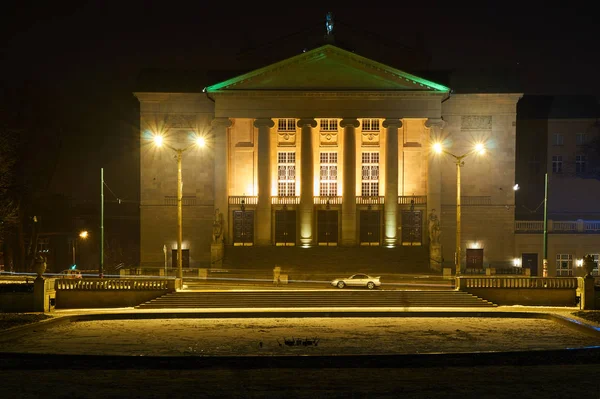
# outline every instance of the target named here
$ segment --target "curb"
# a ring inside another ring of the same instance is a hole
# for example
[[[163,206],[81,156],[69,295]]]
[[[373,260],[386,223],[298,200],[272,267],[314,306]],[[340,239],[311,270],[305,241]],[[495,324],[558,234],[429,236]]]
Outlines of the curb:
[[[287,368],[295,369],[304,368],[318,369],[333,368],[337,369],[376,368],[393,368],[446,367],[450,364],[454,367],[534,365],[563,364],[598,364],[600,360],[600,347],[575,349],[503,352],[444,353],[396,355],[359,355],[305,356],[301,355],[291,356],[165,356],[115,356],[93,355],[59,355],[0,353],[0,370],[86,369],[130,369],[143,370],[153,369],[170,370],[220,368],[235,369],[264,369]]]
[[[434,310],[430,311],[358,310],[284,310],[278,309],[273,311],[267,309],[248,311],[239,311],[235,310],[225,311],[218,309],[214,311],[203,311],[191,311],[147,312],[143,311],[114,313],[89,313],[58,316],[35,323],[26,324],[2,331],[0,335],[0,342],[24,333],[42,331],[62,323],[82,321],[107,320],[162,319],[217,318],[286,318],[327,317],[331,318],[350,317],[431,317],[439,318],[460,317],[493,318],[511,318],[544,319],[550,320],[595,337],[600,337],[600,327],[569,317],[541,311],[484,311],[478,310],[468,311],[462,310],[456,311],[450,310],[446,311]]]

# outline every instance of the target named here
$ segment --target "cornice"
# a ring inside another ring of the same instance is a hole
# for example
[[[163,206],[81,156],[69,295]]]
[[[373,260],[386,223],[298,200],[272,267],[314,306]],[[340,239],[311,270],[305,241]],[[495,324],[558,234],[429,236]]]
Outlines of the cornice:
[[[253,90],[241,91],[221,92],[215,92],[210,94],[215,97],[267,97],[312,98],[316,97],[329,98],[394,98],[399,98],[404,97],[408,98],[421,97],[437,97],[442,98],[446,96],[446,93],[440,92],[403,91],[278,91]]]
[[[180,93],[172,92],[174,93],[164,92],[135,92],[133,93],[136,98],[141,101],[152,102],[162,102],[171,100],[176,99],[180,100],[183,99],[191,101],[196,100],[200,100],[205,97],[205,94],[200,91],[197,93]]]

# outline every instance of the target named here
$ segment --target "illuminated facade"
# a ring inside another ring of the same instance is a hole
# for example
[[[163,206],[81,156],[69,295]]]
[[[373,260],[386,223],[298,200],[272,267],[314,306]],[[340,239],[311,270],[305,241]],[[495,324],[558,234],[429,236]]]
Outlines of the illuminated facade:
[[[191,134],[206,136],[208,146],[190,150],[183,157],[183,267],[210,267],[215,214],[223,214],[222,235],[226,253],[238,247],[328,247],[433,248],[430,217],[434,213],[439,220],[439,254],[432,253],[425,259],[432,269],[454,265],[457,185],[455,164],[449,156],[431,151],[434,142],[442,142],[449,152],[463,155],[476,143],[486,143],[487,156],[468,156],[461,170],[462,240],[461,267],[479,267],[490,264],[510,264],[514,256],[514,200],[516,104],[521,93],[487,94],[452,93],[450,89],[330,45],[326,45],[193,93],[136,92],[141,111],[141,265],[173,264],[177,233],[176,214],[177,170],[172,153],[152,146],[152,135],[161,135],[174,147],[186,147]]]

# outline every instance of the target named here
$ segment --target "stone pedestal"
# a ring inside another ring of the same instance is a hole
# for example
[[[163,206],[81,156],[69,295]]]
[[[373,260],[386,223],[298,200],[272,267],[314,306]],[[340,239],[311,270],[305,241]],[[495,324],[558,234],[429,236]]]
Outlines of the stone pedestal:
[[[441,271],[442,269],[442,252],[441,245],[439,244],[430,244],[430,269],[434,270],[435,271]]]
[[[595,284],[594,277],[590,275],[586,275],[585,277],[578,277],[578,293],[580,296],[580,308],[583,310],[596,310],[595,301]]]
[[[223,242],[219,242],[217,243],[212,243],[211,246],[211,268],[222,268],[223,262],[224,250],[224,246]]]
[[[54,279],[45,279],[41,277],[37,277],[34,282],[34,312],[49,312],[53,310],[55,305],[55,300]]]

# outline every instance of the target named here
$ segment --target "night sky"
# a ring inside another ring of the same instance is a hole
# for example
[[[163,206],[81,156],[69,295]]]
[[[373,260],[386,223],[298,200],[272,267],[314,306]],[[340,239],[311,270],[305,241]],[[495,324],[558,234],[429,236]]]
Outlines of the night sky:
[[[424,9],[395,2],[397,8],[292,8],[288,2],[285,7],[237,9],[233,2],[223,7],[206,7],[205,2],[149,1],[127,1],[18,3],[2,10],[1,78],[12,85],[34,82],[45,89],[38,93],[57,107],[64,125],[62,155],[52,184],[53,190],[67,194],[78,200],[92,200],[99,196],[99,170],[103,167],[107,184],[118,197],[132,202],[139,199],[137,105],[133,94],[140,71],[147,69],[180,70],[222,70],[226,78],[299,53],[305,48],[312,49],[325,32],[325,14],[330,10],[334,14],[336,38],[358,53],[409,72],[419,69],[438,70],[502,70],[518,74],[523,91],[534,94],[595,94],[599,91],[600,55],[597,44],[598,31],[592,10],[581,8],[549,8],[544,4],[524,9],[503,1],[503,8],[477,8],[456,6],[457,2],[428,2]],[[104,192],[108,200],[115,199],[110,192]]]

